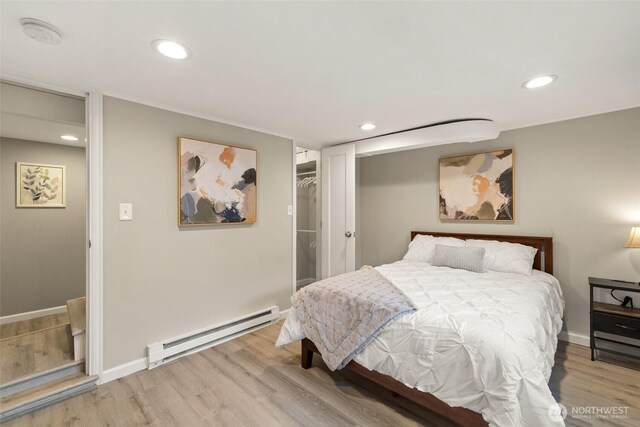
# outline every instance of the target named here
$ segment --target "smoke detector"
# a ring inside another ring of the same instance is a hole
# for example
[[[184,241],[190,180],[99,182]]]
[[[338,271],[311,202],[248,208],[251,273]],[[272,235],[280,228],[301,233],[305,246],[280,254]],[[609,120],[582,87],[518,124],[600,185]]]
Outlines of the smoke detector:
[[[24,18],[20,20],[24,33],[29,37],[39,42],[51,45],[57,45],[61,43],[62,37],[62,33],[55,26],[43,21],[31,18]]]

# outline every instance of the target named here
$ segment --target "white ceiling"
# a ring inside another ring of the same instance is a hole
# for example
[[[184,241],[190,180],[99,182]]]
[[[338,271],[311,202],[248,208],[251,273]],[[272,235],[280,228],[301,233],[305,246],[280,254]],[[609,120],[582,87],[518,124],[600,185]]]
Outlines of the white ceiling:
[[[1,6],[1,73],[82,90],[95,88],[238,123],[295,138],[300,145],[316,146],[347,141],[459,118],[484,118],[496,121],[503,130],[632,107],[640,105],[640,2],[278,2],[70,2],[2,1]],[[24,17],[38,18],[59,27],[65,36],[60,46],[41,45],[23,35],[18,20]],[[165,59],[150,49],[150,42],[160,37],[184,42],[194,55],[183,63]],[[546,73],[559,74],[559,81],[546,88],[528,91],[520,86],[527,78]],[[365,121],[377,122],[378,128],[366,134],[357,127]]]

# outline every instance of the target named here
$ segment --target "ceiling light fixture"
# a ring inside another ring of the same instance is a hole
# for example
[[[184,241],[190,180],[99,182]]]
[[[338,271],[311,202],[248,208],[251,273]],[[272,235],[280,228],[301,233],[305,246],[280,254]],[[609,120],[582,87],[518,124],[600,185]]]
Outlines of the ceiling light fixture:
[[[521,87],[528,89],[533,89],[543,87],[548,85],[555,81],[559,77],[556,75],[542,75],[544,76],[539,76],[531,79],[523,83]]]
[[[20,20],[24,34],[33,39],[44,44],[57,45],[61,43],[62,37],[62,33],[55,26],[43,21],[31,18],[24,18]]]
[[[179,43],[173,41],[167,40],[159,39],[152,42],[152,47],[157,51],[163,55],[170,58],[175,59],[185,59],[189,57],[190,53],[189,49],[185,46]]]
[[[71,141],[78,141],[79,138],[76,137],[71,135],[61,135],[60,138],[64,140]]]
[[[367,131],[368,130],[372,130],[376,128],[376,125],[372,123],[365,123],[360,125],[360,129],[363,130]]]

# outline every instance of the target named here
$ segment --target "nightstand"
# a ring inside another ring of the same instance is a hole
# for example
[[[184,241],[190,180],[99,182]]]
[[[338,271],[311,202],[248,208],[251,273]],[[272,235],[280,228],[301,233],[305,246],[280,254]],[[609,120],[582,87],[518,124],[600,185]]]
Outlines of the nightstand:
[[[594,301],[594,288],[598,288],[628,292],[640,293],[640,285],[636,283],[599,278],[589,277],[590,293],[590,337],[591,361],[595,360],[595,351],[600,350],[632,358],[638,358],[631,354],[607,348],[597,347],[596,343],[600,340],[615,343],[620,346],[627,347],[640,348],[640,346],[616,339],[618,336],[640,340],[640,308],[623,307],[619,305]],[[595,336],[597,332],[607,333],[610,337]],[[640,296],[634,300],[636,304],[640,304]]]

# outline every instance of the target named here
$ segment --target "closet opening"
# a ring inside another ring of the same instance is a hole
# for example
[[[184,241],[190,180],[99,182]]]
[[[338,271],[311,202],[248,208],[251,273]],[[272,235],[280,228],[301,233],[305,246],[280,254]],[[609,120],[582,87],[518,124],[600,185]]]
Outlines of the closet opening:
[[[296,290],[316,281],[320,272],[319,241],[320,215],[318,215],[319,179],[319,169],[320,151],[312,150],[297,146],[296,153]]]

